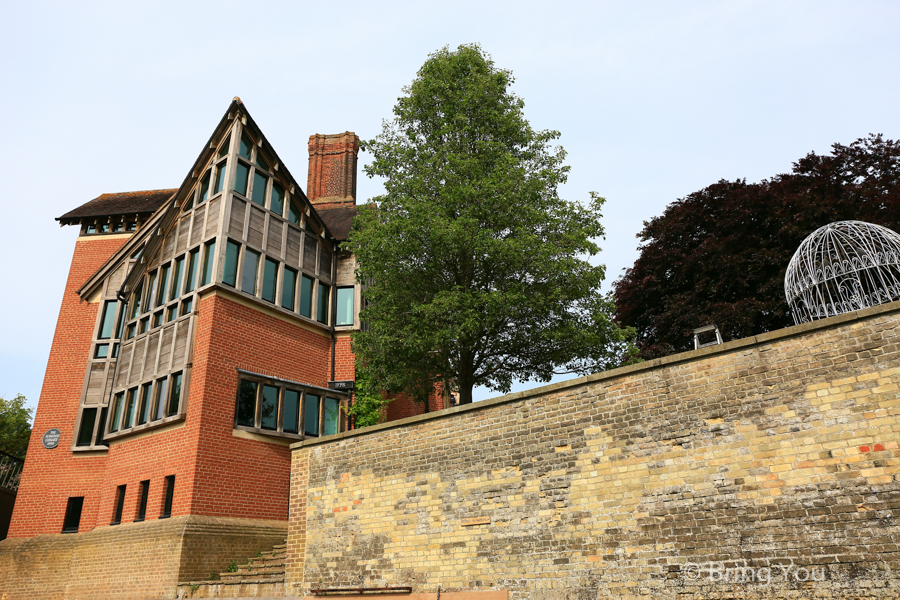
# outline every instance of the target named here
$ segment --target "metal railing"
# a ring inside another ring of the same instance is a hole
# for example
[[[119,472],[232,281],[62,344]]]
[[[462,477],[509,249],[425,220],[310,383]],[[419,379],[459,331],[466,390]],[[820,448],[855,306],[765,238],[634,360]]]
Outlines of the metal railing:
[[[24,459],[18,458],[0,451],[0,486],[14,492],[18,490]]]

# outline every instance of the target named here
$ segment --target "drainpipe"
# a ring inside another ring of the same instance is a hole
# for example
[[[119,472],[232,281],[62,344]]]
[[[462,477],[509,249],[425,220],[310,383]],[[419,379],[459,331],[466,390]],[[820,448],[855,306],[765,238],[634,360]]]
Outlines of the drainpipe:
[[[337,251],[337,245],[333,243],[332,254],[333,252],[332,261],[331,286],[331,305],[330,309],[331,314],[330,323],[332,349],[331,364],[331,381],[335,381],[336,342],[335,324],[336,320],[336,273]]]

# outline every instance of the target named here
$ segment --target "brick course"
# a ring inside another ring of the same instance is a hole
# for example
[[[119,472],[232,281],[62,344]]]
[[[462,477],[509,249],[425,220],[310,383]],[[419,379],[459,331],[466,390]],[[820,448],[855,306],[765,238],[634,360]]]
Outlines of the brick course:
[[[294,445],[287,591],[303,595],[313,587],[412,585],[414,592],[508,590],[511,598],[884,598],[900,597],[900,546],[896,541],[900,511],[900,343],[900,302],[434,414]]]

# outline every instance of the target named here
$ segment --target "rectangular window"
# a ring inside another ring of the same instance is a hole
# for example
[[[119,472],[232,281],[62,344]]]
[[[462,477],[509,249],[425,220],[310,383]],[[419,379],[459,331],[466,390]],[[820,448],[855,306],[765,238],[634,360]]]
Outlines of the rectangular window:
[[[179,297],[179,285],[181,277],[183,265],[185,259],[183,255],[174,261],[174,268],[169,295],[168,297],[170,300]]]
[[[148,285],[146,303],[144,308],[144,312],[147,312],[155,307],[155,303],[157,288],[156,284],[157,280],[157,272],[155,270],[148,275]]]
[[[171,388],[166,416],[173,416],[178,413],[182,383],[182,373],[173,374],[171,378]]]
[[[126,339],[130,339],[134,337],[135,336],[136,328],[136,323],[132,323],[127,326],[126,335]]]
[[[332,435],[338,433],[339,429],[340,408],[340,404],[338,400],[333,398],[325,398],[323,416],[323,435]]]
[[[137,388],[131,388],[127,393],[124,416],[124,421],[122,425],[122,429],[127,429],[132,427],[133,419],[135,411],[135,402],[137,394]]]
[[[298,433],[300,401],[300,391],[286,389],[284,392],[283,421],[283,431],[287,433]]]
[[[170,475],[165,477],[165,497],[163,511],[160,518],[167,518],[171,517],[174,494],[175,480],[175,475]]]
[[[251,156],[252,144],[251,140],[245,135],[247,134],[242,134],[238,150],[239,155],[250,161]]]
[[[121,412],[124,399],[124,392],[120,392],[113,397],[112,420],[110,426],[110,432],[113,433],[118,431]]]
[[[192,310],[192,298],[188,298],[182,302],[181,306],[181,310],[180,314],[183,316],[190,313]]]
[[[226,253],[224,263],[222,279],[223,283],[236,288],[236,282],[240,244],[228,239],[226,246]]]
[[[234,191],[241,195],[246,197],[249,177],[249,166],[239,161],[238,160],[235,171],[235,180]]]
[[[197,202],[198,206],[204,203],[208,199],[211,174],[210,171],[207,171],[201,182],[200,191],[199,197]]]
[[[261,412],[261,428],[272,430],[277,430],[278,404],[278,388],[270,385],[264,385],[263,388]]]
[[[159,285],[156,307],[160,306],[166,303],[167,299],[167,294],[169,287],[169,279],[171,268],[171,264],[167,264],[160,270]]]
[[[259,166],[266,171],[271,171],[271,170],[268,164],[265,160],[260,150],[257,150],[256,157],[256,161]]]
[[[96,225],[87,225],[86,230],[86,234],[91,234],[96,233]]]
[[[131,299],[131,304],[130,319],[136,318],[138,314],[140,314],[142,294],[143,287],[141,282],[135,290]]]
[[[67,506],[63,524],[62,533],[77,533],[79,529],[84,497],[70,497],[67,502]]]
[[[153,315],[153,328],[159,327],[162,323],[163,311],[160,311]]]
[[[214,239],[205,244],[204,248],[203,267],[202,269],[201,286],[209,284],[212,281],[213,265],[215,254],[215,249],[216,243]]]
[[[120,232],[124,231],[124,223],[120,222],[121,223],[116,223],[114,226],[114,232]]]
[[[196,190],[192,190],[186,197],[185,202],[183,206],[183,212],[187,212],[191,210],[194,205],[194,199]]]
[[[258,386],[257,382],[241,379],[239,385],[237,411],[236,421],[238,425],[250,427],[255,427],[255,418],[256,398]]]
[[[296,281],[297,271],[288,267],[285,267],[284,272],[284,277],[281,303],[282,307],[292,311],[295,309],[294,304],[295,306]]]
[[[271,210],[280,216],[283,215],[285,190],[281,185],[274,181],[270,202],[270,210]]]
[[[193,291],[195,284],[195,277],[197,265],[197,260],[199,253],[199,248],[193,250],[189,253],[187,274],[185,279],[184,292],[185,294]]]
[[[328,324],[329,293],[329,287],[320,282],[318,288],[317,309],[317,320],[324,324]]]
[[[305,397],[304,431],[306,435],[318,436],[319,430],[319,396],[307,393]]]
[[[102,407],[100,413],[100,418],[97,430],[97,433],[95,441],[95,445],[101,445],[108,446],[108,444],[105,440],[105,433],[104,429],[106,424],[107,412],[107,407]]]
[[[166,316],[166,322],[169,322],[176,318],[178,311],[178,305],[176,304],[171,306],[167,309]]]
[[[107,358],[109,350],[109,344],[98,344],[95,349],[94,358]]]
[[[266,257],[264,264],[263,282],[261,295],[263,299],[274,304],[276,298],[277,278],[279,263]]]
[[[149,317],[144,317],[146,318],[141,319],[139,323],[139,329],[138,333],[142,334],[146,332],[148,330],[149,322]]]
[[[217,165],[216,177],[214,194],[218,194],[223,191],[226,170],[226,166],[227,162],[222,162]]]
[[[300,305],[299,310],[300,314],[308,318],[311,318],[312,302],[312,293],[314,281],[312,278],[306,275],[301,275]]]
[[[117,489],[117,495],[114,515],[111,525],[117,525],[121,523],[122,516],[126,491],[126,485],[120,485]]]
[[[138,425],[145,424],[149,420],[152,402],[152,396],[151,392],[152,388],[152,383],[146,383],[141,387],[140,405],[138,421]]]
[[[99,339],[109,339],[112,335],[115,322],[115,315],[117,303],[115,300],[109,300],[104,303],[100,326],[100,330]]]
[[[255,294],[260,254],[250,248],[246,248],[245,251],[241,286],[241,290],[250,294]]]
[[[154,400],[154,405],[155,409],[153,421],[163,418],[165,411],[165,406],[167,395],[167,378],[163,378],[158,380],[157,379]]]
[[[335,325],[353,325],[354,321],[354,299],[355,287],[339,287],[337,291],[336,299],[337,303],[337,312]]]
[[[268,178],[259,171],[254,171],[253,186],[251,200],[261,206],[265,206],[265,198]]]
[[[97,410],[96,406],[91,408],[84,408],[82,412],[82,417],[76,442],[76,446],[80,447],[91,446],[92,443]]]
[[[219,158],[223,158],[227,155],[229,151],[230,139],[230,134],[224,142],[220,148],[218,156]]]
[[[150,480],[145,480],[140,482],[140,491],[137,515],[134,522],[140,522],[145,520],[146,516],[146,511],[149,493]]]
[[[112,358],[116,358],[118,357],[119,347],[120,346],[118,343],[114,344],[113,343],[112,352]]]
[[[288,217],[289,221],[300,226],[301,222],[301,217],[302,213],[295,204],[292,199],[287,202],[289,207],[288,212]]]

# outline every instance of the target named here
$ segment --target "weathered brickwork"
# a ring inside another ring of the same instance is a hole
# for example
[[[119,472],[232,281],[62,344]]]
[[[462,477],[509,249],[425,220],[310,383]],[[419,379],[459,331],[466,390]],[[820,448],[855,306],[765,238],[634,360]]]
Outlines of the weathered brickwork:
[[[508,590],[511,598],[900,598],[900,417],[900,303],[872,309],[446,411],[294,446],[289,546],[294,562],[287,570],[288,593],[306,593],[313,587],[412,585],[414,592]]]
[[[286,533],[286,524],[282,522],[206,517],[187,516],[103,528],[75,535],[42,535],[26,539],[8,539],[0,542],[0,596],[4,600],[61,600],[96,599],[139,600],[174,597],[178,581],[208,578],[213,570],[223,572],[231,561],[246,558],[282,542]]]

